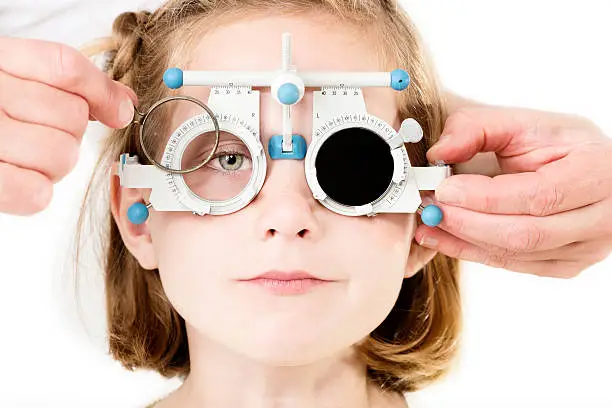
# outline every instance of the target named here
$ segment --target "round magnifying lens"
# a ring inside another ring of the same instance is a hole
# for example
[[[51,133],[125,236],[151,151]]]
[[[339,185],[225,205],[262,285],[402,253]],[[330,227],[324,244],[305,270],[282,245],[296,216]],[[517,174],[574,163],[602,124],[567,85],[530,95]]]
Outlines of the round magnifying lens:
[[[360,206],[372,203],[385,194],[392,182],[394,163],[389,144],[373,131],[360,127],[351,127],[336,132],[323,142],[315,159],[315,166],[318,183],[324,192],[333,200],[341,204],[349,206]]]
[[[214,113],[207,105],[195,98],[187,96],[173,96],[161,100],[154,104],[142,118],[140,125],[140,143],[145,155],[150,162],[162,170],[170,173],[187,174],[203,168],[212,158],[219,143],[220,135],[219,125]],[[203,116],[208,115],[213,126],[213,132],[203,132],[198,138],[197,143],[208,148],[206,156],[198,156],[198,163],[191,160],[181,163],[180,168],[169,167],[162,164],[164,154],[173,154],[174,146],[165,147],[172,142],[171,136],[177,132],[185,132],[189,131],[187,123],[190,118]]]

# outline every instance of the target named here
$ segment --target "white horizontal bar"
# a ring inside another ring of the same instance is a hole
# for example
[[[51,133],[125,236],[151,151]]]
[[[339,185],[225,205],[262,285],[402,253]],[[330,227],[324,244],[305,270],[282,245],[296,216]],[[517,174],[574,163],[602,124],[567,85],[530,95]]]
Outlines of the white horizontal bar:
[[[356,87],[391,87],[391,72],[302,72],[297,74],[302,78],[306,87],[333,86]]]
[[[242,86],[265,87],[271,86],[274,80],[282,71],[277,72],[271,71],[183,71],[183,86]],[[329,87],[333,86],[354,87],[386,87],[391,85],[391,72],[296,72],[297,75],[303,79],[305,87]]]
[[[276,73],[267,71],[215,71],[183,71],[183,86],[261,86],[259,87],[271,86],[272,81],[276,77]]]

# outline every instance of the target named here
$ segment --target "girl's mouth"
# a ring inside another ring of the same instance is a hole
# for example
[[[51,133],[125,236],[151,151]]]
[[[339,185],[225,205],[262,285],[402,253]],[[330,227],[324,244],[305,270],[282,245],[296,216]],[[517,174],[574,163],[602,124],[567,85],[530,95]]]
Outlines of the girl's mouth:
[[[249,285],[259,287],[275,295],[285,295],[304,294],[320,286],[325,286],[330,284],[333,282],[318,279],[308,278],[283,280],[279,279],[259,278],[248,280],[242,282]]]

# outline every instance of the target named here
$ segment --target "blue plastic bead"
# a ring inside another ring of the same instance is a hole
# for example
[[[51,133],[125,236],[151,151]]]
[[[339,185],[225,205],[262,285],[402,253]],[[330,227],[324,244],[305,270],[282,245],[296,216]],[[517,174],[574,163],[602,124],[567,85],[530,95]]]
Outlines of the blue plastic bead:
[[[410,82],[410,78],[407,72],[400,69],[396,69],[391,72],[391,82],[390,86],[395,90],[399,91],[403,90],[407,88]]]
[[[279,87],[277,95],[281,103],[285,105],[291,105],[297,102],[299,98],[299,89],[295,84],[291,83],[285,83]]]
[[[146,205],[141,202],[138,202],[131,205],[127,211],[127,215],[130,222],[137,225],[141,224],[146,221],[149,215],[149,211]]]
[[[177,89],[183,86],[183,71],[178,68],[170,68],[166,70],[163,76],[163,80],[166,86],[171,89]]]
[[[440,208],[435,205],[431,204],[423,208],[421,215],[421,218],[424,224],[428,226],[433,227],[439,225],[443,218],[443,214]]]
[[[273,135],[270,139],[268,145],[268,149],[271,159],[275,160],[284,159],[288,159],[303,160],[306,154],[307,148],[305,139],[301,135],[294,134],[292,137],[292,146],[293,150],[290,152],[283,152],[282,147],[282,143],[283,139],[282,135]]]

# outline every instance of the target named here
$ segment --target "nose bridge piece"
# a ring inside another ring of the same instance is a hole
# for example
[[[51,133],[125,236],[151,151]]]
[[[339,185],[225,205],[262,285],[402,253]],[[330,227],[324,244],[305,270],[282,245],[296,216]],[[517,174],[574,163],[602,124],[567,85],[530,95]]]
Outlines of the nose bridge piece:
[[[273,135],[270,139],[268,145],[268,150],[272,160],[290,159],[297,160],[302,160],[306,157],[307,146],[305,138],[302,136],[294,133],[291,138],[291,145],[289,150],[285,150],[283,144],[284,144],[283,135]]]

